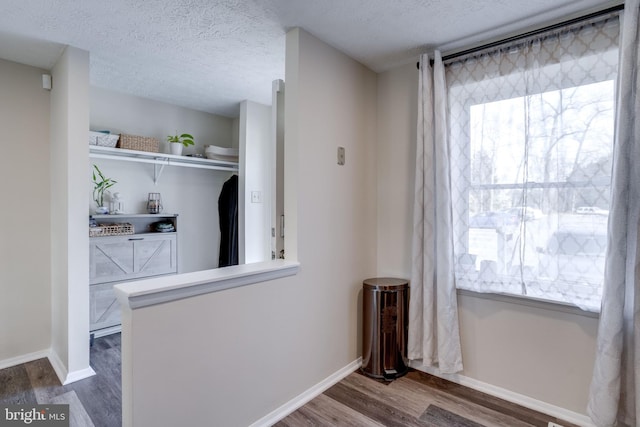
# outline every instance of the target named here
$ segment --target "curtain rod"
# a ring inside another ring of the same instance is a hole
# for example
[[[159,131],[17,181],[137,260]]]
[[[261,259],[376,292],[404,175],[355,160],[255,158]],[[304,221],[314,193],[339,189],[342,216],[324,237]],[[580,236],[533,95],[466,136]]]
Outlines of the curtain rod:
[[[534,36],[570,25],[611,13],[623,10],[624,8],[624,4],[615,6],[585,15],[537,29],[496,41],[488,43],[441,57],[443,62],[449,60],[483,50],[499,46],[504,44]],[[433,58],[429,61],[433,66]],[[420,69],[419,62],[417,62],[417,68]]]

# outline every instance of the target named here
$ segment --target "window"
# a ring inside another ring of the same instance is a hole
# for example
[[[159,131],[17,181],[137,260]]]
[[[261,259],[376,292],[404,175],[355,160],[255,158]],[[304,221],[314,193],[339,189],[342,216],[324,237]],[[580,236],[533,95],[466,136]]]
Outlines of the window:
[[[454,60],[446,66],[448,92],[455,249],[457,287],[476,291],[521,295],[572,304],[591,311],[599,311],[602,290],[611,176],[614,126],[615,84],[617,70],[619,25],[617,16],[609,15],[559,30]]]

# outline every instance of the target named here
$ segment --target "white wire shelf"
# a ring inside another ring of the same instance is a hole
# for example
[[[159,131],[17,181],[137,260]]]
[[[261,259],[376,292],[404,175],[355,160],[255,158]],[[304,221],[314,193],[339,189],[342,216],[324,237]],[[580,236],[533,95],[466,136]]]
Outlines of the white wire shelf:
[[[175,166],[216,170],[231,172],[238,171],[238,163],[211,159],[149,152],[116,148],[89,145],[89,157],[92,158],[116,160],[129,161],[140,163],[147,163],[154,164],[154,183],[157,183],[165,166]]]

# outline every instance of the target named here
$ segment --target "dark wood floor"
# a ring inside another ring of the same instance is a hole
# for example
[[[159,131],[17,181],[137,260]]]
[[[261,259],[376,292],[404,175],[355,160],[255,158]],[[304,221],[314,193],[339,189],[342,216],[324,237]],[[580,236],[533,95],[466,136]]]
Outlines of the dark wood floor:
[[[381,426],[404,427],[464,427],[493,426],[516,427],[547,427],[549,421],[568,427],[577,427],[574,425],[543,414],[418,371],[410,371],[407,375],[389,383],[375,380],[355,372],[275,425],[275,427],[322,426]]]
[[[376,381],[357,372],[352,374],[276,424],[277,427],[322,426],[473,427],[486,426],[529,427],[547,427],[549,421],[568,427],[575,427],[574,425],[447,381],[416,371],[410,371],[407,375],[392,382]],[[64,386],[60,384],[47,359],[42,359],[5,369],[0,371],[0,404],[69,403],[73,427],[121,427],[121,361],[120,333],[96,339],[91,350],[91,366],[97,372],[95,376]]]
[[[71,426],[88,427],[121,427],[121,364],[120,333],[95,339],[90,351],[90,363],[97,375],[62,387],[47,358],[0,370],[0,404],[28,404],[69,403],[70,407]]]

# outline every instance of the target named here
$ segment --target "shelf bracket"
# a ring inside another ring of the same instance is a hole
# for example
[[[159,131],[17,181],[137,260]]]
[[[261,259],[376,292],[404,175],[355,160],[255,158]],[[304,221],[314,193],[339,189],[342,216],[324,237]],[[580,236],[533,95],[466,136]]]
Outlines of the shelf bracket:
[[[157,185],[158,180],[159,180],[166,165],[166,163],[161,163],[163,164],[154,164],[154,185]]]

